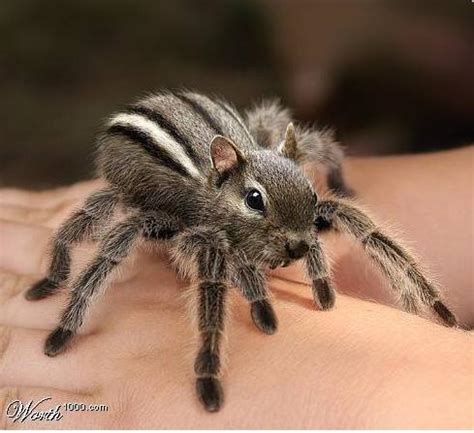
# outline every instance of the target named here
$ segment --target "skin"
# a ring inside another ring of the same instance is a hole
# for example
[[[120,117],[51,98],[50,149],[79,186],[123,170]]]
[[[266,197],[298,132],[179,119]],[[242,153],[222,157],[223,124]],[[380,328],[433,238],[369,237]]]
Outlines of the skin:
[[[304,281],[298,264],[272,274],[269,280],[280,327],[273,337],[260,333],[251,322],[248,305],[234,292],[227,330],[228,365],[223,380],[227,400],[219,414],[207,414],[199,405],[193,387],[194,328],[186,313],[186,285],[177,280],[162,254],[141,247],[124,265],[99,303],[93,306],[84,326],[67,352],[53,359],[42,355],[43,343],[65,301],[65,293],[37,303],[25,301],[22,292],[45,272],[48,260],[46,249],[53,230],[100,183],[92,181],[53,191],[34,193],[9,189],[0,192],[0,409],[16,398],[25,401],[52,396],[52,402],[44,403],[44,410],[64,402],[107,404],[108,412],[64,412],[61,421],[12,423],[2,409],[1,428],[402,428],[473,428],[473,334],[459,329],[449,329],[423,318],[396,310],[385,282],[363,256],[360,247],[333,234],[322,238],[331,259],[333,276],[339,294],[334,311],[315,312],[310,287]],[[424,263],[435,270],[446,300],[466,328],[474,325],[474,308],[472,284],[472,187],[473,147],[438,154],[350,160],[345,167],[349,184],[356,189],[359,201],[375,212],[378,221],[393,221]],[[73,257],[76,264],[84,264],[94,248],[89,245],[80,247]]]

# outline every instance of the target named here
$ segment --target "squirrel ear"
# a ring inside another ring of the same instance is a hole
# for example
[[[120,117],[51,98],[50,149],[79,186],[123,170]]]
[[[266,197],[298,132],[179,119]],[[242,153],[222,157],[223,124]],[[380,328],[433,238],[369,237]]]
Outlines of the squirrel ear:
[[[244,158],[242,154],[232,141],[225,137],[218,135],[216,135],[213,139],[210,146],[210,154],[213,167],[221,174],[235,167],[244,161]]]
[[[296,137],[295,128],[292,122],[290,122],[287,127],[285,135],[285,139],[279,149],[282,154],[287,158],[295,160],[296,158],[297,146],[297,142]]]

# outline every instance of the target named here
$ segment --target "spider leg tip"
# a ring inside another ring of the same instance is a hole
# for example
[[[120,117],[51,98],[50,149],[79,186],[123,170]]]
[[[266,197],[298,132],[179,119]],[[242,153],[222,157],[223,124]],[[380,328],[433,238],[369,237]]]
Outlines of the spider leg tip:
[[[443,321],[446,326],[453,327],[459,327],[459,324],[456,317],[449,309],[445,304],[440,301],[435,301],[433,305],[434,310]]]
[[[52,281],[47,278],[43,278],[34,284],[25,292],[24,296],[26,300],[33,301],[40,300],[48,297],[54,293],[58,287],[56,283]]]
[[[51,332],[46,341],[44,347],[44,354],[50,357],[53,357],[64,351],[66,343],[73,337],[73,331],[65,329],[61,327],[57,327],[53,332]]]
[[[278,324],[276,315],[271,305],[267,300],[263,300],[252,303],[251,308],[251,315],[254,323],[258,329],[266,334],[270,335],[274,334],[277,330]]]
[[[223,392],[222,387],[218,379],[214,377],[199,377],[196,382],[196,388],[199,399],[203,405],[205,409],[209,412],[215,412],[219,411],[223,403]]]

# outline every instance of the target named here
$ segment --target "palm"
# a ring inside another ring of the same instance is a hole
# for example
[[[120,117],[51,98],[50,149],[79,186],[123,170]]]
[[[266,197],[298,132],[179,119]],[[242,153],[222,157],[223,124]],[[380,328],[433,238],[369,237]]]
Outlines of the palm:
[[[441,416],[443,426],[465,426],[470,407],[469,390],[470,364],[466,354],[472,343],[462,333],[440,327],[422,319],[384,306],[340,296],[335,310],[325,313],[315,311],[310,288],[302,283],[298,266],[281,271],[269,281],[281,330],[271,337],[257,331],[251,321],[247,304],[236,295],[232,295],[232,313],[228,328],[228,374],[224,374],[224,385],[228,391],[224,409],[215,415],[206,414],[199,405],[193,391],[193,324],[188,320],[185,284],[178,282],[167,261],[156,252],[139,250],[125,263],[102,299],[92,307],[80,335],[68,351],[53,359],[43,356],[42,346],[47,335],[55,326],[66,296],[65,292],[40,302],[26,302],[23,291],[46,271],[47,263],[46,251],[52,232],[84,197],[99,186],[96,182],[88,182],[68,189],[38,194],[3,191],[0,197],[1,273],[0,300],[0,388],[0,407],[7,407],[12,400],[26,401],[52,397],[51,406],[67,402],[106,404],[109,412],[66,412],[60,421],[51,425],[28,420],[17,427],[105,428],[147,428],[226,427],[230,428],[343,427],[439,426]],[[335,280],[339,290],[383,298],[385,293],[373,271],[361,273],[362,258],[348,260],[348,246],[343,242],[330,242],[330,251],[335,261]],[[77,248],[73,261],[82,266],[94,248],[90,245]],[[402,396],[389,402],[369,397],[381,392]],[[430,378],[435,377],[442,393],[433,392]],[[372,417],[382,407],[386,417]],[[402,363],[403,367],[393,377],[394,367]],[[413,420],[413,407],[417,409],[418,423]],[[12,419],[3,419],[9,427]],[[364,408],[357,404],[365,400]]]

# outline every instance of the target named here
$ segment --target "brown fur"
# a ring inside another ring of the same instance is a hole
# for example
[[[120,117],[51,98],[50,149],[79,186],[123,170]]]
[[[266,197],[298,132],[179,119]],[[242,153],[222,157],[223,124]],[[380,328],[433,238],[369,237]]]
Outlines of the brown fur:
[[[71,299],[63,313],[59,324],[45,342],[45,354],[54,356],[63,351],[83,322],[89,305],[101,291],[110,275],[130,253],[141,237],[153,242],[163,242],[170,248],[172,259],[178,271],[192,283],[200,346],[195,362],[196,388],[200,400],[208,411],[217,411],[223,403],[223,391],[219,381],[221,371],[222,335],[225,328],[228,293],[233,284],[249,303],[252,318],[259,329],[269,334],[276,332],[277,322],[266,287],[264,271],[304,258],[312,286],[315,303],[322,310],[334,306],[335,297],[325,256],[317,239],[317,231],[334,229],[352,236],[363,244],[367,252],[379,266],[399,294],[405,308],[414,313],[420,305],[427,304],[450,326],[456,325],[456,318],[440,300],[438,291],[423,274],[416,262],[404,248],[388,237],[356,206],[340,200],[319,201],[314,189],[299,166],[307,162],[318,162],[330,168],[333,182],[343,193],[345,188],[340,170],[341,150],[323,133],[289,125],[289,112],[271,104],[248,113],[246,121],[228,103],[191,92],[162,92],[137,103],[113,117],[99,143],[98,164],[100,173],[110,185],[106,190],[92,195],[81,209],[65,222],[56,235],[49,274],[26,293],[28,300],[38,299],[51,295],[69,276],[69,255],[72,245],[95,233],[101,239],[97,255],[71,284]],[[110,225],[117,204],[124,212],[123,218]],[[96,230],[98,226],[107,227],[103,232]]]

